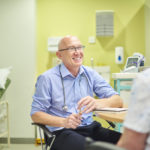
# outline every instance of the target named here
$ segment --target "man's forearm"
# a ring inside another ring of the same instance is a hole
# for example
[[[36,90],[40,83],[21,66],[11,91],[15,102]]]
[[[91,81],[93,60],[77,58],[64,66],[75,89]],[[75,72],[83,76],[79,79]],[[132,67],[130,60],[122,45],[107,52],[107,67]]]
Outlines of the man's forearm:
[[[36,113],[31,116],[31,117],[33,121],[33,122],[40,123],[46,125],[57,127],[64,127],[65,125],[65,118],[54,116],[48,114],[44,112],[36,112]]]
[[[117,107],[118,108],[123,107],[123,101],[119,95],[113,95],[112,97],[104,99],[101,99],[97,100],[97,101],[96,104],[97,102],[96,109],[108,107]]]
[[[117,142],[117,146],[125,148],[128,150],[143,150],[145,149],[147,134],[145,133],[140,133],[127,128],[125,128],[123,133],[118,143]]]

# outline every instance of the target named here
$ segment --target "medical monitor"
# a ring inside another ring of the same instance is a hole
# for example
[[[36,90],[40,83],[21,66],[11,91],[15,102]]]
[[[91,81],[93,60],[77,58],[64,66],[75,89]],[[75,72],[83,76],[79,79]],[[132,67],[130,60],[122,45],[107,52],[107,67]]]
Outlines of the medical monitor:
[[[137,57],[131,56],[133,57],[128,57],[127,60],[125,68],[126,69],[132,66],[138,67],[139,65],[139,57]]]

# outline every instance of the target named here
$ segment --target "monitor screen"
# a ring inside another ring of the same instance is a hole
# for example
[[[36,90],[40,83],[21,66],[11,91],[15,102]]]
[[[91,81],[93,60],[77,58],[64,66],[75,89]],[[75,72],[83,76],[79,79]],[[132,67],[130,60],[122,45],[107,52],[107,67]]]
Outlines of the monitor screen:
[[[126,65],[126,68],[128,68],[132,66],[138,67],[138,62],[139,58],[137,57],[128,57]]]

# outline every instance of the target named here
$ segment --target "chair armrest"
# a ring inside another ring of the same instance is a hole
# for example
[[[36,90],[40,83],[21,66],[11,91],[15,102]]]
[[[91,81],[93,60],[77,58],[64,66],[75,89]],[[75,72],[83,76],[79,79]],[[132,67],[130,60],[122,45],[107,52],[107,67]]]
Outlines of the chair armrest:
[[[111,126],[109,127],[115,128],[116,126],[113,122],[106,120],[106,122]]]
[[[35,125],[41,128],[43,131],[48,137],[49,138],[54,137],[52,136],[56,136],[51,132],[50,132],[46,126],[42,124],[38,123],[32,123],[32,125]]]

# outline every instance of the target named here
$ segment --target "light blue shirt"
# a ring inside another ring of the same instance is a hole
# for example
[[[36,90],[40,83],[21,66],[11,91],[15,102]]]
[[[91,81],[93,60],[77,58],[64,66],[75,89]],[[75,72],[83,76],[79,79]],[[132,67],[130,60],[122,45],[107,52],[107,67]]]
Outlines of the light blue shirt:
[[[148,69],[138,75],[136,79],[134,80],[131,92],[130,102],[127,115],[124,124],[124,126],[129,129],[133,130],[140,133],[147,133],[148,135],[146,142],[145,141],[146,145],[145,150],[150,150],[150,69]]]
[[[67,112],[63,110],[64,102],[63,88],[60,74],[59,70],[59,66],[57,66],[47,71],[38,77],[36,85],[36,89],[35,93],[33,97],[33,101],[32,106],[31,115],[35,113],[40,111],[45,112],[51,115],[56,116],[63,117],[67,117],[73,113],[78,113],[77,106],[78,108],[77,104],[80,99],[84,97],[89,96],[93,97],[93,93],[94,93],[100,98],[107,98],[117,94],[114,90],[97,72],[92,69],[88,67],[82,66],[80,66],[80,70],[77,76],[75,77],[71,74],[64,64],[61,64],[60,70],[62,75],[66,100],[66,104],[68,108]],[[82,122],[80,126],[90,125],[93,121],[92,116],[92,112],[90,113],[84,113],[82,116]],[[47,126],[51,132],[52,131],[62,129],[62,127],[51,127]]]

